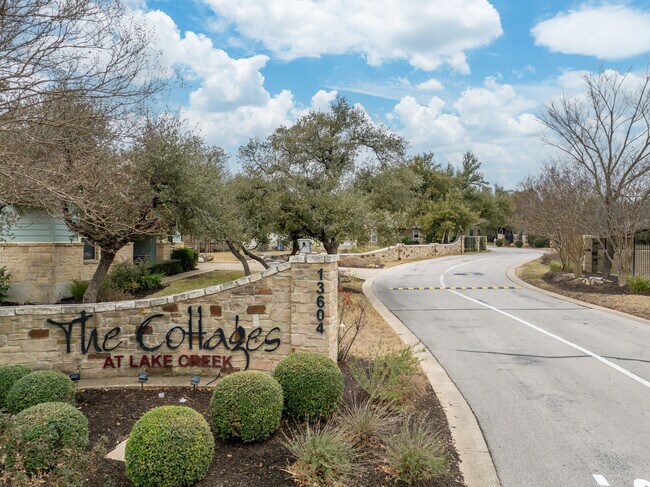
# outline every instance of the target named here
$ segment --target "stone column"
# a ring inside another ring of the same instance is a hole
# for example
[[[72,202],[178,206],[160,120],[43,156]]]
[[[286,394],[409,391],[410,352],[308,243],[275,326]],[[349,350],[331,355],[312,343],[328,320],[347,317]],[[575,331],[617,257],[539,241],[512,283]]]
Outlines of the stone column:
[[[324,354],[336,361],[337,355],[337,328],[339,323],[338,312],[338,255],[298,255],[290,257],[292,282],[291,297],[291,335],[292,351],[306,351]]]

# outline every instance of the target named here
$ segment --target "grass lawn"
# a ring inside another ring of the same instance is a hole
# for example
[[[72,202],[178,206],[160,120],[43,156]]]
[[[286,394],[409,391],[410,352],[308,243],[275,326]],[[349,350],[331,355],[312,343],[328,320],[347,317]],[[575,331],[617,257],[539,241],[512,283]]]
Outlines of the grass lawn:
[[[339,308],[340,320],[350,327],[359,316],[360,308],[365,307],[365,320],[366,324],[355,341],[349,354],[359,357],[369,358],[378,353],[396,351],[402,348],[403,344],[390,326],[379,314],[369,302],[362,291],[363,280],[350,276],[341,276],[340,280],[342,293],[339,294]]]
[[[171,282],[169,286],[150,296],[152,298],[172,295],[216,285],[235,280],[244,276],[243,271],[219,270]]]

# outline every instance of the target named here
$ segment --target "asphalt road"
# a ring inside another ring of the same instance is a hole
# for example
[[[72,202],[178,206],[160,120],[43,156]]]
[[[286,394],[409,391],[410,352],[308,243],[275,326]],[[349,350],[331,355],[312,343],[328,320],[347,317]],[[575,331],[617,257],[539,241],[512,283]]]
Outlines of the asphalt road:
[[[506,276],[506,269],[539,255],[538,251],[519,249],[497,249],[491,253],[448,257],[399,266],[378,278],[373,285],[374,293],[430,350],[447,372],[474,411],[491,453],[503,487],[587,487],[591,486],[650,487],[650,324],[593,309],[527,289],[395,290],[390,288],[435,287],[517,286]]]

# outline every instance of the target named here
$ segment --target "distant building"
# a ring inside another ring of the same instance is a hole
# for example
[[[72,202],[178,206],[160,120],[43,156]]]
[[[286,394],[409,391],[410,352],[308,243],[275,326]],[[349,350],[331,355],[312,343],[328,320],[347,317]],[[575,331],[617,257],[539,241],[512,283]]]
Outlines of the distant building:
[[[100,256],[100,250],[94,243],[71,232],[64,223],[51,217],[43,212],[31,211],[22,214],[11,227],[9,233],[0,244],[0,267],[6,267],[11,274],[10,282],[9,301],[20,303],[55,303],[70,296],[69,285],[73,280],[89,280],[96,270]],[[152,262],[169,259],[173,248],[180,245],[180,238],[164,241],[151,237],[128,245],[118,252],[114,263],[129,261],[148,261]]]

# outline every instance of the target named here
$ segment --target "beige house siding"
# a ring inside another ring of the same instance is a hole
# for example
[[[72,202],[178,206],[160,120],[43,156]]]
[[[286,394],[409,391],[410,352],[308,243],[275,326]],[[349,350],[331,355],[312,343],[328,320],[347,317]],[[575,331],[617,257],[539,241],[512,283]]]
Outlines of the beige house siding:
[[[89,280],[96,270],[99,260],[83,260],[83,243],[23,243],[11,242],[0,244],[0,267],[6,267],[11,274],[10,281],[9,301],[24,303],[44,304],[55,303],[66,297],[70,296],[68,285],[74,280]],[[132,245],[128,245],[118,252],[113,264],[121,262],[131,261],[133,257]]]

